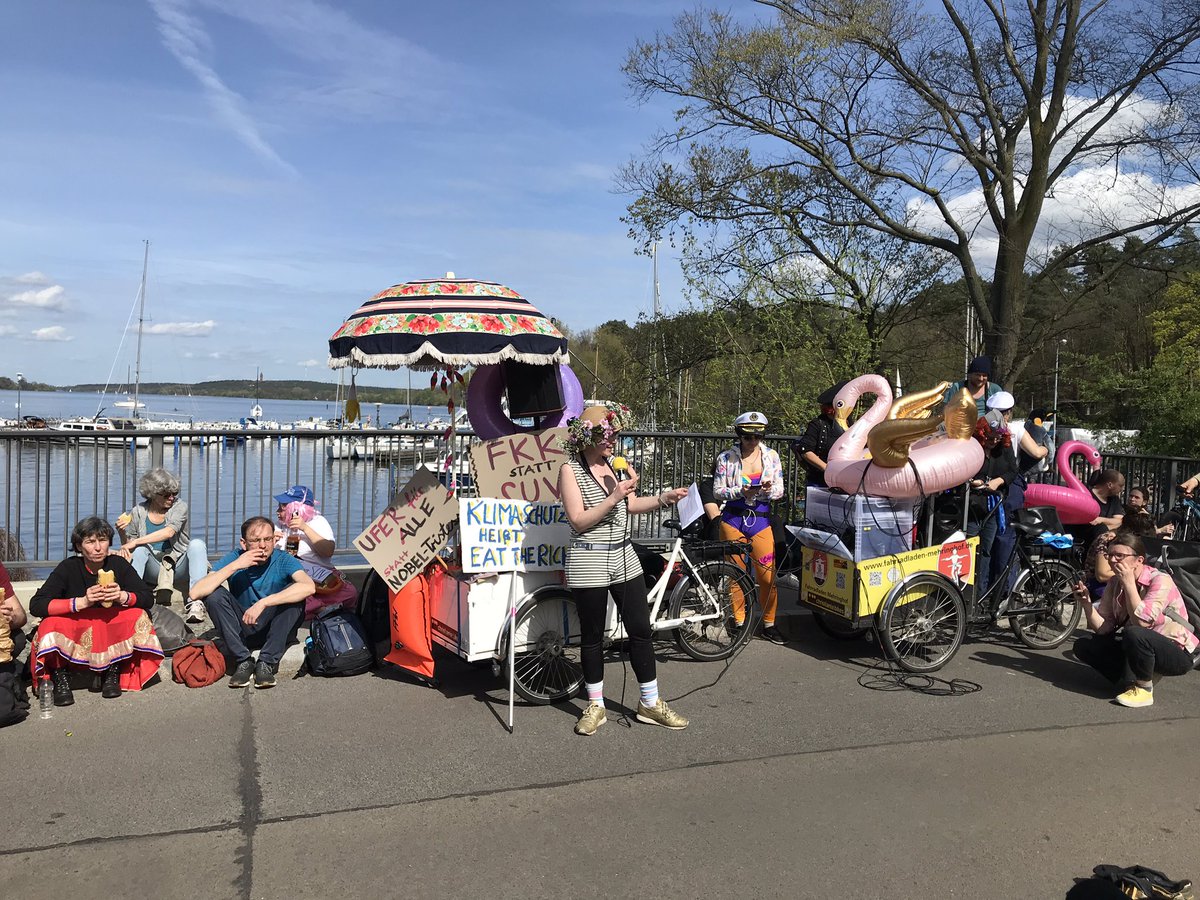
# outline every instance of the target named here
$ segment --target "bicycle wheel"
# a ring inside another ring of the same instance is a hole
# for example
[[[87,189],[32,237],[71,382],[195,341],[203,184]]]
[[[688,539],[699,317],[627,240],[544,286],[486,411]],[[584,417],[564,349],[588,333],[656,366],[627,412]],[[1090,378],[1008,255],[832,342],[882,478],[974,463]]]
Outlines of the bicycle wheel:
[[[903,581],[888,595],[879,614],[879,631],[886,655],[905,671],[916,673],[926,673],[938,670],[954,656],[963,640],[966,624],[965,609],[961,594],[947,579],[934,573],[922,572]]]
[[[515,637],[514,684],[517,695],[535,704],[547,704],[573,697],[577,694],[583,681],[580,659],[580,627],[574,600],[566,591],[553,591],[531,598],[523,603],[516,613]],[[501,635],[500,652],[502,664],[507,666],[509,633],[506,628]]]
[[[755,581],[739,567],[724,560],[699,564],[696,576],[690,572],[673,588],[667,614],[671,619],[703,615],[712,616],[700,622],[684,622],[675,630],[677,643],[681,650],[696,660],[709,661],[724,659],[730,656],[750,639],[758,623],[757,587]],[[745,621],[741,627],[737,626],[733,613],[732,590],[735,585],[741,589],[745,604]]]
[[[1059,560],[1036,560],[1018,576],[1007,613],[1013,633],[1029,647],[1036,649],[1049,649],[1059,646],[1075,631],[1082,614],[1082,607],[1073,599],[1073,586],[1079,577],[1076,571]],[[1022,609],[1029,609],[1029,613],[1022,613]]]
[[[846,619],[834,614],[813,609],[813,618],[818,628],[827,636],[837,640],[848,641],[860,638],[870,630],[869,626],[854,626]]]

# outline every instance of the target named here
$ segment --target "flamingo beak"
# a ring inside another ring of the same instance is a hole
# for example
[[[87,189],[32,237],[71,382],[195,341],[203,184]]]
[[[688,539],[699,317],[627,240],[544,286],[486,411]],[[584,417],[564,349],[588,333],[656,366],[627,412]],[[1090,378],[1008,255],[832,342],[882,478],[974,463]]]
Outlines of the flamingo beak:
[[[849,419],[851,412],[851,407],[844,407],[835,411],[834,415],[834,419],[841,427],[844,430],[848,429],[849,425]]]

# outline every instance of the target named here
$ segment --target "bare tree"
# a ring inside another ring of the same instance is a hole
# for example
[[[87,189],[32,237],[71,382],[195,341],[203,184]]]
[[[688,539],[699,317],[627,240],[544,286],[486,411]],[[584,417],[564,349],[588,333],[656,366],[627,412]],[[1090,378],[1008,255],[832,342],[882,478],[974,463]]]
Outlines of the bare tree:
[[[830,238],[839,232],[870,232],[926,250],[935,268],[939,255],[956,261],[1001,378],[1016,379],[1026,361],[1025,308],[1031,292],[1042,280],[1049,286],[1089,248],[1137,235],[1125,246],[1144,251],[1162,244],[1200,215],[1198,165],[1200,2],[1030,1],[1010,7],[999,0],[942,0],[940,7],[901,0],[757,0],[774,15],[770,24],[746,23],[717,12],[680,16],[672,32],[635,46],[624,71],[640,98],[681,97],[674,129],[659,134],[646,158],[628,165],[622,182],[639,196],[629,209],[634,234],[648,240],[676,228],[712,228],[711,260],[756,247],[763,272],[780,263],[780,251],[807,255],[839,277]]]

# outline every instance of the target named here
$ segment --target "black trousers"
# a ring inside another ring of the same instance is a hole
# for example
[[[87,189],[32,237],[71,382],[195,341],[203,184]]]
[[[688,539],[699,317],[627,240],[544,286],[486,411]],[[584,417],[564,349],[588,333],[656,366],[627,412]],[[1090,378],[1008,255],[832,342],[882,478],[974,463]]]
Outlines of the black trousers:
[[[609,593],[611,592],[630,643],[630,661],[637,680],[644,683],[656,679],[656,662],[654,658],[646,586],[641,576],[623,583],[602,587],[572,589],[581,626],[581,664],[585,682],[596,683],[603,679],[603,641]]]
[[[1193,668],[1192,657],[1176,642],[1148,628],[1137,626],[1126,626],[1118,631],[1102,635],[1089,634],[1076,640],[1074,650],[1076,657],[1094,668],[1119,687],[1136,681],[1149,682],[1153,675],[1175,676],[1185,674]]]

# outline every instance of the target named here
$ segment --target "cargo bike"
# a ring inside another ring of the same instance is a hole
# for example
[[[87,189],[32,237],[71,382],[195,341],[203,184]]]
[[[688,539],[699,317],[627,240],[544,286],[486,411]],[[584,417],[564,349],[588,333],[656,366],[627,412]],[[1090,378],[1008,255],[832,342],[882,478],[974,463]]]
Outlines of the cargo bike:
[[[928,673],[943,668],[956,654],[969,630],[988,630],[1006,619],[1011,630],[1025,645],[1038,650],[1058,647],[1075,631],[1082,613],[1071,592],[1080,575],[1074,552],[1060,546],[1058,516],[1052,508],[1021,509],[1009,525],[1017,530],[1016,544],[1005,569],[981,595],[976,589],[979,538],[966,536],[968,493],[963,490],[960,514],[956,505],[939,513],[936,499],[928,499],[919,516],[906,504],[880,498],[836,494],[820,489],[809,489],[806,525],[789,528],[790,541],[780,575],[792,572],[798,577],[798,601],[813,611],[819,627],[831,636],[848,639],[875,632],[886,658],[905,672]]]

